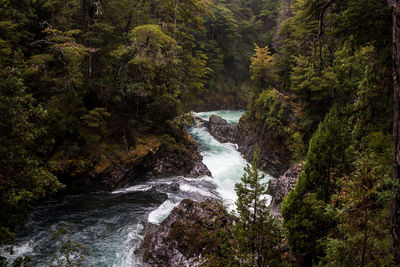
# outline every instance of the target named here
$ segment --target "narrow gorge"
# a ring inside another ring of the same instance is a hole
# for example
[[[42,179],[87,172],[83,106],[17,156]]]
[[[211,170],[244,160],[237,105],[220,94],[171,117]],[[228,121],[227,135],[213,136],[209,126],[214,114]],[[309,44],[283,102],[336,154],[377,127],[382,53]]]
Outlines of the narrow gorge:
[[[84,266],[120,266],[143,265],[140,249],[145,235],[153,230],[167,218],[171,211],[185,199],[200,201],[210,199],[223,204],[232,209],[236,198],[234,187],[244,173],[243,169],[247,162],[240,153],[236,144],[232,143],[221,143],[211,135],[207,127],[209,118],[217,115],[224,119],[231,125],[237,125],[243,111],[222,111],[197,113],[199,124],[187,129],[198,145],[198,150],[203,158],[202,162],[206,165],[213,176],[205,175],[196,178],[180,176],[143,176],[131,185],[116,189],[110,192],[104,191],[67,196],[60,200],[47,201],[36,208],[30,215],[28,221],[28,231],[23,232],[18,236],[13,255],[8,254],[9,259],[28,255],[34,259],[34,265],[45,267],[45,263],[52,263],[59,244],[52,239],[50,229],[56,229],[65,228],[70,230],[72,234],[71,239],[87,248],[87,254],[84,258]],[[267,180],[273,178],[267,175]],[[72,257],[79,257],[78,253]],[[170,255],[172,259],[176,255]]]

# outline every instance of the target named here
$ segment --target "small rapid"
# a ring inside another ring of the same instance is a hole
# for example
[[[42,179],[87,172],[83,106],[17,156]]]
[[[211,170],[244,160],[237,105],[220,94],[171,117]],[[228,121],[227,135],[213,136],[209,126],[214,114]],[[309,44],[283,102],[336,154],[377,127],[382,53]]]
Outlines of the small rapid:
[[[215,184],[219,197],[229,206],[233,205],[236,200],[236,194],[234,190],[235,184],[239,182],[244,172],[244,168],[247,163],[246,161],[236,149],[236,145],[231,143],[225,143],[223,144],[219,142],[213,137],[211,135],[206,128],[203,127],[199,128],[191,128],[189,132],[197,141],[199,146],[200,152],[203,157],[203,162],[208,168],[212,174],[213,178],[212,182]]]
[[[59,243],[52,238],[51,229],[69,228],[71,232],[71,240],[84,246],[88,254],[84,257],[83,266],[116,266],[144,266],[140,256],[136,251],[142,244],[147,224],[160,224],[183,199],[189,198],[199,202],[210,198],[222,201],[229,207],[233,207],[237,197],[233,187],[239,182],[244,172],[246,161],[237,150],[237,145],[230,143],[220,143],[212,136],[205,127],[193,127],[188,130],[189,134],[196,140],[205,165],[209,168],[213,177],[188,178],[179,176],[162,178],[145,177],[133,185],[110,192],[101,192],[72,196],[68,196],[61,200],[48,201],[35,209],[28,218],[27,230],[21,233],[17,238],[13,255],[0,247],[1,255],[9,259],[13,259],[19,256],[31,256],[34,266],[47,266],[56,262],[54,256],[59,249]],[[196,113],[201,118],[207,121],[212,114],[220,116],[232,124],[237,124],[243,112],[237,111],[225,110],[221,111]],[[71,255],[76,258],[81,255]]]

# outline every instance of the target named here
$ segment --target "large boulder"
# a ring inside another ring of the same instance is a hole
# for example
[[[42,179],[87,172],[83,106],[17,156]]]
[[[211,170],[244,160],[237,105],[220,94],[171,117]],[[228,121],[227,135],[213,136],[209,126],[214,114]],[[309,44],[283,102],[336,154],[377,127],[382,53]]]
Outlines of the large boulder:
[[[284,199],[295,186],[298,178],[300,174],[303,169],[303,163],[298,163],[286,171],[283,175],[276,179],[271,179],[268,189],[268,194],[272,196],[270,207],[271,214],[277,218],[281,218],[281,209],[282,203]]]
[[[239,133],[238,128],[230,124],[225,120],[218,116],[214,115],[212,115],[209,119],[208,127],[210,134],[214,136],[217,140],[223,143],[228,142],[237,143],[237,142],[239,138]]]
[[[156,231],[146,236],[143,244],[144,252],[144,261],[154,266],[166,266],[170,267],[187,266],[200,266],[205,263],[204,255],[216,253],[220,247],[220,241],[217,237],[221,229],[232,224],[232,219],[221,204],[207,200],[203,202],[196,202],[192,200],[185,199],[172,211],[168,217],[159,227]]]

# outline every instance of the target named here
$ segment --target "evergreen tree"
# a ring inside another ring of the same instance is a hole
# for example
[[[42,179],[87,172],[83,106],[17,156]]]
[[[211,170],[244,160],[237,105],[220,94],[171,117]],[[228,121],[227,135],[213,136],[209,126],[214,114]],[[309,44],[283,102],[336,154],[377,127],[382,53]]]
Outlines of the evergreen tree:
[[[235,188],[238,198],[236,202],[237,208],[235,215],[236,219],[236,223],[233,227],[232,231],[233,237],[233,256],[235,261],[242,266],[281,266],[282,262],[281,256],[279,250],[282,236],[278,225],[274,218],[270,215],[267,203],[267,194],[266,196],[267,183],[263,182],[264,176],[259,165],[259,150],[256,150],[253,157],[251,164],[245,167],[245,173],[242,178],[242,183],[236,184]]]
[[[332,209],[336,210],[336,216],[338,223],[337,228],[337,233],[327,240],[327,254],[322,265],[331,266],[391,266],[392,262],[392,256],[390,250],[391,245],[390,232],[390,215],[389,202],[390,198],[391,160],[391,140],[390,135],[385,135],[381,132],[377,132],[364,137],[361,143],[362,152],[356,153],[356,159],[354,162],[354,170],[350,175],[346,175],[339,180],[341,187],[339,191],[332,197]]]
[[[345,137],[346,131],[338,111],[336,107],[334,107],[319,126],[317,131],[311,140],[304,169],[299,178],[295,188],[286,198],[282,206],[282,213],[287,238],[294,254],[299,262],[304,262],[307,267],[313,262],[318,262],[318,257],[324,254],[322,244],[329,230],[334,227],[334,221],[327,208],[330,199],[336,188],[337,179],[341,176],[346,165],[345,150],[346,146]]]

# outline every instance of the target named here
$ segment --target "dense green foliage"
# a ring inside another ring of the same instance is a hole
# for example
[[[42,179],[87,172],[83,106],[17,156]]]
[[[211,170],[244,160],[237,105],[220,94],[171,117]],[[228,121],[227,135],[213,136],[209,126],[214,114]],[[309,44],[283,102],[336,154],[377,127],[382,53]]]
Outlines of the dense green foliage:
[[[293,161],[305,160],[305,165],[294,190],[287,197],[282,208],[286,237],[297,263],[304,266],[318,265],[337,266],[391,266],[390,243],[390,214],[389,210],[391,165],[390,135],[392,130],[392,111],[393,107],[391,88],[390,36],[391,24],[390,8],[385,1],[347,1],[299,0],[295,1],[282,1],[277,23],[278,30],[273,48],[275,52],[271,61],[261,63],[269,70],[270,76],[267,83],[254,79],[249,100],[249,107],[245,115],[247,123],[264,129],[274,141],[292,152]],[[257,47],[252,66],[259,64]],[[252,67],[253,77],[259,77]]]
[[[320,125],[310,142],[305,165],[294,190],[290,192],[282,208],[282,214],[287,235],[288,240],[296,255],[304,254],[319,255],[320,245],[327,233],[334,225],[333,220],[327,206],[332,195],[335,191],[338,177],[340,177],[346,164],[346,159],[344,155],[345,145],[345,137],[346,130],[336,108],[333,108]]]
[[[248,84],[250,76],[249,72],[250,58],[253,54],[254,44],[264,47],[266,45],[271,46],[273,42],[273,37],[276,25],[276,19],[279,8],[279,0],[213,0],[214,4],[211,9],[213,15],[208,17],[205,23],[205,31],[199,34],[196,39],[199,46],[203,47],[208,59],[207,65],[211,70],[205,91],[202,97],[206,99],[206,103],[196,103],[193,105],[208,108],[207,102],[222,108],[234,108],[238,105],[243,108],[245,107]]]
[[[278,8],[278,0],[252,1],[154,0],[150,1],[106,0],[65,1],[59,0],[33,1],[0,0],[0,79],[1,139],[0,184],[1,206],[0,221],[2,240],[12,240],[12,231],[21,222],[31,203],[63,188],[55,176],[66,177],[92,169],[98,172],[117,162],[123,161],[124,153],[132,152],[136,156],[144,151],[137,151],[137,143],[142,148],[146,147],[141,140],[154,139],[160,140],[165,149],[179,146],[185,135],[177,118],[190,108],[203,106],[205,96],[211,96],[210,100],[216,103],[225,101],[225,95],[234,95],[248,78],[248,69],[254,42],[263,44],[272,42],[272,31]],[[228,105],[232,107],[235,103],[228,99]]]
[[[343,176],[339,181],[341,188],[332,199],[340,204],[340,209],[335,215],[338,223],[337,228],[337,233],[329,238],[327,245],[327,254],[323,260],[329,266],[350,266],[355,264],[362,266],[391,266],[392,256],[390,252],[390,232],[389,209],[391,170],[388,166],[390,166],[391,143],[390,136],[385,136],[380,132],[373,133],[365,137],[362,142],[363,150],[362,154],[356,154],[357,158],[354,162],[353,172],[349,175]]]
[[[154,146],[170,151],[179,148],[185,137],[181,122],[182,115],[193,108],[247,106],[243,121],[248,127],[283,151],[290,151],[292,161],[306,161],[294,190],[285,199],[282,210],[285,239],[298,266],[392,266],[390,243],[390,197],[392,112],[391,25],[390,9],[386,0],[155,0],[148,1],[132,0],[0,0],[0,245],[11,242],[16,229],[34,203],[65,187],[58,178],[71,176],[91,168],[99,172],[128,155],[146,154]],[[237,189],[239,197],[237,223],[217,240],[227,239],[226,258],[217,259],[218,264],[267,265],[283,264],[276,254],[280,236],[279,228],[270,217],[263,197],[265,186],[260,181],[258,161],[256,156]]]
[[[1,133],[0,142],[0,207],[1,243],[10,241],[16,226],[23,222],[24,215],[34,201],[41,199],[63,187],[54,175],[60,173],[68,175],[90,168],[102,169],[105,162],[109,162],[122,152],[128,152],[135,149],[137,138],[151,134],[159,136],[167,146],[169,142],[181,142],[185,134],[174,119],[184,110],[181,100],[186,96],[202,90],[207,80],[206,58],[202,49],[196,46],[193,35],[203,26],[205,17],[209,15],[209,3],[202,1],[183,1],[178,9],[173,8],[170,1],[93,1],[62,1],[58,0],[40,1],[25,1],[1,0],[0,5],[0,120]]]

